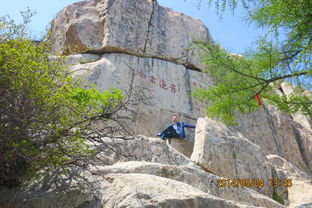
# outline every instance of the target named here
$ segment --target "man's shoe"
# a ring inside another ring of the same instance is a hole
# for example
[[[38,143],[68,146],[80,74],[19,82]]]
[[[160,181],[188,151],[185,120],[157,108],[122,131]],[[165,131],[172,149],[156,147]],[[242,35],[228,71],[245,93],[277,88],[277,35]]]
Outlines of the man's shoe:
[[[158,135],[160,138],[161,134],[162,133],[157,133],[157,137]]]

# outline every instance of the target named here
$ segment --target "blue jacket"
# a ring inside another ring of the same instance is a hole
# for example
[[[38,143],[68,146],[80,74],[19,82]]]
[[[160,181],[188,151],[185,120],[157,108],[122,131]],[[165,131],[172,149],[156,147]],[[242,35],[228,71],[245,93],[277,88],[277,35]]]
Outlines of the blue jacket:
[[[172,123],[173,127],[179,135],[180,138],[185,138],[185,132],[184,128],[186,127],[191,128],[195,128],[196,126],[191,124],[187,124],[183,122],[175,122],[177,123],[173,124]]]
[[[173,128],[179,136],[179,138],[183,139],[184,137],[185,139],[185,132],[184,128],[186,127],[191,128],[195,128],[196,126],[191,124],[187,124],[183,122],[177,122],[174,124],[172,124],[167,127],[161,134],[162,135],[167,132],[168,129],[170,129],[170,127],[174,127]],[[165,135],[166,137],[166,134]]]

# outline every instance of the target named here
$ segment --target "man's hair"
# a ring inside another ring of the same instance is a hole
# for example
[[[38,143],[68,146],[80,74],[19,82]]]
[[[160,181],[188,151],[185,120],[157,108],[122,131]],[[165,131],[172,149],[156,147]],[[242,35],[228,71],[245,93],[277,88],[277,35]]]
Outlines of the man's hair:
[[[176,117],[178,116],[174,115],[172,117],[176,116]]]

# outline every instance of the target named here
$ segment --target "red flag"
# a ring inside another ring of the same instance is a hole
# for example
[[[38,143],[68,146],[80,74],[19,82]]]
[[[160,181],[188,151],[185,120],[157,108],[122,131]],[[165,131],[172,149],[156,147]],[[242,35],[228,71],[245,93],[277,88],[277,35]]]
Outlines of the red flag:
[[[258,93],[255,97],[258,102],[258,106],[261,106],[262,105],[260,96],[259,95]]]

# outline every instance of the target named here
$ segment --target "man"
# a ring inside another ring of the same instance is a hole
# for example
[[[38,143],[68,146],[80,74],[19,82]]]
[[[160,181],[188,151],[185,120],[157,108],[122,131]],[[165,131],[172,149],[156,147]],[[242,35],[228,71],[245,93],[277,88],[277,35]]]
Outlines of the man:
[[[169,138],[178,138],[183,139],[185,138],[185,134],[184,127],[193,128],[197,127],[196,126],[191,124],[187,124],[183,122],[179,122],[176,115],[174,115],[173,114],[172,119],[173,124],[169,125],[165,130],[160,133],[156,134],[161,137],[162,140],[165,140]]]

